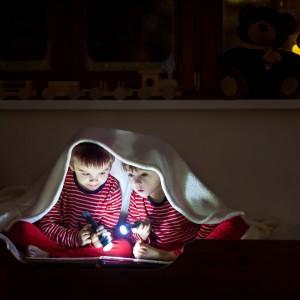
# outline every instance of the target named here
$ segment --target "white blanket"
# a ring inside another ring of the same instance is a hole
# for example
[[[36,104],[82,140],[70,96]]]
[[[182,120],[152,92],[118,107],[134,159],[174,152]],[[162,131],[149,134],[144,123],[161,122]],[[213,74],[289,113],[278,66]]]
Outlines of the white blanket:
[[[81,142],[90,142],[98,144],[114,155],[116,159],[112,169],[112,174],[120,181],[123,194],[123,200],[122,213],[125,214],[128,206],[129,197],[131,190],[124,172],[121,166],[121,161],[146,169],[152,170],[157,172],[161,180],[162,186],[167,198],[173,207],[191,221],[199,224],[204,223],[213,224],[237,215],[243,215],[243,212],[233,210],[228,208],[210,191],[201,182],[194,174],[181,157],[167,144],[156,137],[123,130],[107,128],[88,128],[79,133],[69,144],[54,164],[52,169],[45,175],[40,177],[40,180],[28,188],[25,193],[20,193],[10,196],[0,197],[0,230],[8,229],[11,224],[17,220],[23,219],[31,222],[35,222],[44,216],[53,206],[58,201],[69,164],[72,149],[77,144]]]

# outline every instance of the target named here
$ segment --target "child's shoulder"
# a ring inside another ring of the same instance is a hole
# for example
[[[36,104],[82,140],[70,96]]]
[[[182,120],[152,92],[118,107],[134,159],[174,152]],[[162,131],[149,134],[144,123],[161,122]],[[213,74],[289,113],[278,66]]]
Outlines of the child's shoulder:
[[[143,201],[146,199],[144,198],[139,195],[134,191],[132,191],[130,196],[131,200],[138,201]]]
[[[108,177],[107,182],[108,184],[113,186],[115,187],[119,187],[120,185],[119,180],[117,178],[110,174]]]

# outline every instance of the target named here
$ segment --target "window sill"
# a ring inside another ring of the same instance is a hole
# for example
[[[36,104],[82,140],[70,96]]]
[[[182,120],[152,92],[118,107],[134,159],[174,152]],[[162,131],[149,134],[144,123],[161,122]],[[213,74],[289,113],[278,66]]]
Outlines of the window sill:
[[[300,102],[298,99],[276,100],[87,100],[81,99],[83,100],[0,100],[0,111],[19,110],[46,110],[50,111],[63,110],[132,110],[283,110],[296,110],[300,109]]]

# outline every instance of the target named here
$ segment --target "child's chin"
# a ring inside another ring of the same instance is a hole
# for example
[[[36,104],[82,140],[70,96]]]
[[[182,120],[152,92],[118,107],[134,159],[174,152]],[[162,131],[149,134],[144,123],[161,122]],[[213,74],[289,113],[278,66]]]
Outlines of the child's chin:
[[[83,188],[89,191],[95,191],[96,190],[101,186],[99,185],[95,186],[86,186]]]
[[[147,198],[149,196],[147,195],[149,194],[145,193],[136,192],[138,195],[144,198]]]

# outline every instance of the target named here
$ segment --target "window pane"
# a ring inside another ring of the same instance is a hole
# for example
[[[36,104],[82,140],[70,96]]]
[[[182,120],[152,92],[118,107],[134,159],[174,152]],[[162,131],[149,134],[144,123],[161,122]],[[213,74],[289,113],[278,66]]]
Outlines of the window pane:
[[[1,37],[0,42],[0,60],[18,61],[27,60],[40,60],[45,57],[47,49],[47,1],[24,1],[11,0],[7,1],[2,1],[0,13],[0,33]]]
[[[95,62],[118,63],[144,63],[149,62],[156,63],[160,63],[168,59],[172,51],[173,21],[173,16],[174,6],[172,0],[145,0],[115,1],[87,1],[86,9],[87,23],[87,37],[88,59]]]

